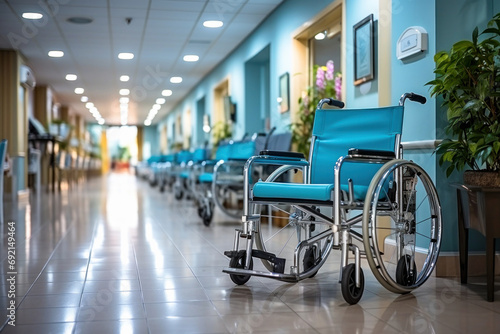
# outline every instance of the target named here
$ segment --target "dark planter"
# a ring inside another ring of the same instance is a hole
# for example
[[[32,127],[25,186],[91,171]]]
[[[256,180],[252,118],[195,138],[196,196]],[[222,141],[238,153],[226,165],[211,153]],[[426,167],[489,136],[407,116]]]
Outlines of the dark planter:
[[[475,171],[469,170],[464,172],[463,177],[465,185],[473,186],[486,187],[500,187],[500,172],[495,172],[483,170]]]

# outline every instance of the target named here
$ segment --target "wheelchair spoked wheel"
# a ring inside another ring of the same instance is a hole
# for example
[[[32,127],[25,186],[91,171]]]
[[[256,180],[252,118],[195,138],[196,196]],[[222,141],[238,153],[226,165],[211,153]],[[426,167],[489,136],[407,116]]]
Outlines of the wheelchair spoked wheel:
[[[259,250],[273,254],[278,258],[285,259],[285,274],[295,274],[299,279],[314,277],[327,258],[333,244],[331,235],[328,235],[331,229],[329,224],[314,219],[309,215],[296,208],[284,206],[272,205],[273,212],[279,212],[279,215],[274,214],[268,215],[262,213],[261,217],[267,217],[268,223],[263,226],[259,220],[259,226],[258,231],[255,235],[255,247]],[[261,259],[264,266],[271,272],[275,272],[275,265],[271,262],[265,259]],[[314,242],[310,242],[312,237],[313,238],[322,233],[329,236],[322,237]],[[295,261],[295,250],[299,248],[297,261]],[[271,218],[275,223],[270,223]]]
[[[225,185],[220,185],[214,182],[212,190],[213,194],[213,200],[215,204],[220,210],[228,216],[234,219],[240,219],[242,214],[242,210],[240,207],[240,198],[242,198],[242,194],[239,193],[238,189],[234,189],[233,187]]]
[[[382,166],[370,183],[364,205],[363,222],[363,241],[368,263],[374,275],[381,284],[390,291],[397,293],[408,293],[420,286],[430,277],[437,261],[441,242],[442,230],[441,208],[436,190],[430,178],[422,168],[413,162],[404,160],[393,160]]]

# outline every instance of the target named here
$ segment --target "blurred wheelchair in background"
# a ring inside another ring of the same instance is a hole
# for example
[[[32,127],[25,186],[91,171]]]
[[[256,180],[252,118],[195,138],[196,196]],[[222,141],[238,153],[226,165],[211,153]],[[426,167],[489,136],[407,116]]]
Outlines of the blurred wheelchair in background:
[[[206,161],[201,164],[198,173],[195,173],[195,179],[192,184],[195,189],[193,192],[198,209],[198,213],[205,226],[209,226],[212,220],[214,212],[216,208],[226,216],[232,219],[240,219],[242,214],[243,202],[244,181],[243,170],[245,162],[250,158],[262,150],[268,148],[281,151],[287,151],[290,149],[291,137],[291,133],[286,133],[274,134],[274,129],[268,134],[255,134],[250,138],[246,140],[236,141],[232,141],[220,144],[216,152],[215,160]],[[253,170],[253,180],[256,181],[260,178],[266,177],[267,168],[262,166]]]

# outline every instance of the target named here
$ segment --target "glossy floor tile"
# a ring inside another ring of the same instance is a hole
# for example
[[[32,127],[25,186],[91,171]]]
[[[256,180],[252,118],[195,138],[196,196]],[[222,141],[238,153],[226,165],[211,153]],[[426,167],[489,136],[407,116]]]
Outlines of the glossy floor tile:
[[[215,222],[208,228],[202,225],[192,204],[186,200],[176,201],[170,193],[161,193],[133,175],[121,173],[89,180],[61,193],[34,196],[26,203],[6,202],[6,222],[2,225],[0,283],[0,327],[4,333],[238,333],[500,333],[500,283],[497,278],[496,302],[487,303],[485,278],[471,278],[471,284],[464,286],[457,279],[431,278],[424,286],[407,295],[395,295],[385,290],[373,277],[368,266],[364,266],[366,281],[364,294],[359,304],[350,306],[344,302],[338,282],[339,255],[335,251],[316,277],[294,284],[254,277],[244,286],[236,286],[222,270],[229,262],[222,252],[232,248],[234,232],[239,222]],[[16,273],[16,327],[6,323],[11,291],[7,252],[9,246],[8,221],[15,223]]]

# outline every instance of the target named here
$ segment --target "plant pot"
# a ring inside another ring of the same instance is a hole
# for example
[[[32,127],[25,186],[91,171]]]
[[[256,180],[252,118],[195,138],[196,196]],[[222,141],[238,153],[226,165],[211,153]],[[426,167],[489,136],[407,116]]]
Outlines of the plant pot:
[[[491,171],[481,170],[477,171],[469,170],[464,172],[463,177],[465,185],[473,186],[486,187],[500,187],[500,173]]]

